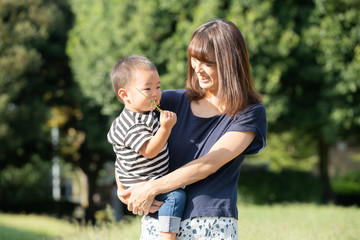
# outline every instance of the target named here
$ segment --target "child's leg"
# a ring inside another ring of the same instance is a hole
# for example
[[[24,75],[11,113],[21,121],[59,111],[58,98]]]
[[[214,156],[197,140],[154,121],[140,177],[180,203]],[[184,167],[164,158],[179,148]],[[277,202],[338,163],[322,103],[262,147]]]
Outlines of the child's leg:
[[[162,232],[160,233],[161,239],[162,240],[175,240],[176,236],[176,233],[168,232]]]
[[[156,199],[160,201],[164,201],[164,204],[160,208],[158,213],[159,217],[159,221],[161,234],[162,239],[175,239],[176,233],[180,232],[179,231],[182,214],[185,207],[186,196],[183,189],[178,189],[171,192],[157,196],[156,195]]]

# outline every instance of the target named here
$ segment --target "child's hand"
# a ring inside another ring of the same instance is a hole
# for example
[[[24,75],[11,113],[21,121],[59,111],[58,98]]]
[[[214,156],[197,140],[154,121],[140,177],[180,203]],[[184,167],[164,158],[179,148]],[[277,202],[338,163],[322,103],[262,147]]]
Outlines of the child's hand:
[[[163,111],[160,115],[160,126],[165,129],[171,129],[175,124],[177,120],[177,117],[175,113],[170,111],[164,110]]]
[[[149,211],[150,213],[154,213],[158,211],[160,207],[165,203],[160,201],[159,201],[155,199],[154,200],[151,206]]]

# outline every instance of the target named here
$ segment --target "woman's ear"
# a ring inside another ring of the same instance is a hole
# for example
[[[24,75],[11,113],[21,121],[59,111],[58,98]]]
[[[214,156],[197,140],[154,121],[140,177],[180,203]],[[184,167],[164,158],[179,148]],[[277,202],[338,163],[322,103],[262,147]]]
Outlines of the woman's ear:
[[[117,93],[119,98],[123,100],[125,102],[127,99],[127,94],[125,89],[123,88],[121,88],[117,91],[119,92]]]

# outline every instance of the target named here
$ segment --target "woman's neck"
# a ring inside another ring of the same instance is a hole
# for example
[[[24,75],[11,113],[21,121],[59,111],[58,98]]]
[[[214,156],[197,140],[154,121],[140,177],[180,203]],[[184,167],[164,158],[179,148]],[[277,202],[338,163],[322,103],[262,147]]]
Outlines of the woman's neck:
[[[197,101],[193,101],[190,103],[191,109],[194,115],[198,117],[208,118],[213,116],[220,115],[222,112],[220,106],[218,106],[218,99],[217,97],[212,95],[210,97],[209,95]]]

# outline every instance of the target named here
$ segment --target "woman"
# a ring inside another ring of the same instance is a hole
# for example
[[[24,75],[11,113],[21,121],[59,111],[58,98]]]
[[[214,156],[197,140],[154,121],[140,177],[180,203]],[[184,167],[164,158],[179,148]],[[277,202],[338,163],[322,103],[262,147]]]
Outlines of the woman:
[[[265,147],[266,131],[266,115],[264,106],[260,104],[260,98],[253,86],[247,49],[245,41],[240,31],[232,22],[222,19],[216,19],[201,25],[192,35],[188,49],[188,74],[185,90],[168,90],[163,93],[161,104],[162,108],[175,112],[178,118],[168,141],[170,157],[170,173],[158,179],[124,190],[119,187],[118,195],[121,200],[128,205],[128,209],[135,214],[148,214],[152,205],[151,212],[156,211],[160,202],[153,201],[155,196],[185,186],[187,200],[179,234],[176,239],[201,239],[209,237],[216,239],[237,239],[237,184],[241,165],[246,155],[258,153]],[[150,215],[144,217],[142,221],[142,239],[157,239],[159,232],[157,228],[157,220]]]

